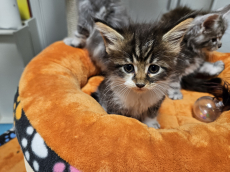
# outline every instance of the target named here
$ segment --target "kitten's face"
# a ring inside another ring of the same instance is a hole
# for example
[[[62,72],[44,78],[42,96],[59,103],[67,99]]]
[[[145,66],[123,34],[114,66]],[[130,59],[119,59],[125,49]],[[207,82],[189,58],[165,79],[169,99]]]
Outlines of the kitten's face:
[[[160,66],[155,63],[145,63],[136,61],[136,63],[132,64],[127,64],[122,67],[122,69],[125,73],[125,79],[124,77],[125,82],[124,84],[128,87],[133,89],[135,91],[139,92],[153,89],[157,84],[159,82],[165,80],[163,79],[167,73],[167,72],[163,70],[168,69],[166,68],[164,69]],[[159,80],[159,76],[162,76],[161,80],[160,78]]]
[[[203,43],[204,47],[205,48],[207,49],[205,50],[211,51],[215,51],[220,48],[221,48],[222,44],[221,39],[222,38],[222,34],[218,35],[214,35],[205,42]]]
[[[191,27],[186,35],[187,38],[189,38],[191,43],[197,48],[201,49],[205,49],[209,51],[214,51],[220,48],[222,45],[221,39],[227,29],[228,25],[228,20],[230,12],[230,5],[227,5],[227,6],[213,13],[202,16],[200,16],[196,17],[192,23],[193,27]]]
[[[222,44],[221,39],[227,28],[225,26],[226,21],[222,18],[217,15],[215,15],[213,16],[208,18],[205,22],[201,24],[199,30],[193,34],[193,44],[196,45],[197,48],[203,48],[209,51],[214,51],[220,48],[221,48]],[[213,21],[210,21],[211,20]]]
[[[176,67],[177,57],[180,51],[180,44],[187,29],[192,19],[188,19],[175,27],[166,34],[161,33],[160,29],[155,26],[146,24],[138,24],[132,25],[124,29],[119,33],[113,29],[104,24],[100,23],[96,23],[98,29],[102,34],[105,43],[106,49],[108,56],[108,62],[107,64],[108,68],[107,73],[114,84],[122,86],[118,88],[122,88],[124,86],[138,93],[145,92],[149,90],[154,90],[161,93],[165,92],[170,81],[171,76],[177,71]]]
[[[166,58],[171,56],[170,54],[158,53],[153,50],[147,50],[148,48],[151,49],[151,47],[145,47],[147,48],[142,47],[142,53],[138,50],[133,52],[126,50],[126,52],[120,52],[118,56],[122,58],[113,58],[110,60],[109,67],[111,70],[110,75],[117,79],[120,84],[124,84],[126,87],[131,89],[134,91],[139,93],[154,89],[155,88],[160,89],[160,86],[165,87],[166,82],[167,83],[170,76],[175,71],[171,70],[176,66],[175,60],[175,56],[173,53],[171,58]]]
[[[201,48],[205,49],[209,51],[215,51],[220,48],[221,48],[222,44],[222,42],[221,40],[223,35],[225,31],[221,25],[217,25],[216,27],[213,27],[209,29],[204,30],[201,35],[199,35],[196,37],[194,37],[194,44],[198,45],[197,46],[197,48]]]

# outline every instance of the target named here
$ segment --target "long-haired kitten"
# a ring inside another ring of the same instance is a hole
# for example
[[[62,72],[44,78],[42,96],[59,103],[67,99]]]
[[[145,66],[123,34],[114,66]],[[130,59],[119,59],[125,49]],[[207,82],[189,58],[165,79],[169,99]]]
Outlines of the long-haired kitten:
[[[159,107],[164,99],[172,77],[178,71],[177,57],[181,50],[180,45],[184,35],[193,19],[187,19],[177,25],[166,33],[162,32],[162,26],[157,23],[153,24],[140,23],[130,24],[129,26],[118,29],[116,29],[100,21],[96,22],[96,28],[102,35],[106,48],[105,65],[107,65],[107,69],[105,72],[105,79],[99,87],[97,93],[99,102],[106,111],[110,114],[117,114],[135,118],[145,123],[150,127],[159,128],[159,124],[156,119]]]
[[[77,29],[75,33],[75,37],[63,39],[66,44],[74,47],[85,48],[87,49],[92,60],[95,64],[103,70],[107,67],[103,63],[104,59],[103,58],[105,54],[105,48],[103,40],[99,32],[95,30],[94,23],[94,18],[99,19],[104,21],[114,28],[120,28],[125,26],[129,24],[129,18],[126,12],[126,10],[122,5],[121,0],[78,0],[78,20]]]
[[[191,82],[197,78],[192,77],[198,73],[204,74],[209,76],[213,76],[217,75],[222,72],[224,68],[224,64],[221,60],[214,63],[205,61],[206,59],[207,52],[214,51],[222,46],[221,39],[226,30],[228,26],[228,19],[230,12],[230,4],[219,10],[208,13],[204,11],[200,10],[200,11],[193,10],[187,7],[180,7],[169,12],[163,15],[160,22],[165,24],[166,31],[178,23],[188,18],[194,18],[193,23],[192,21],[191,26],[186,33],[182,42],[182,49],[179,56],[178,60],[178,64],[180,64],[180,70],[179,75],[175,75],[170,85],[170,89],[168,91],[168,96],[172,99],[182,99],[182,94],[180,91],[181,86],[180,83],[182,77],[188,77],[188,74]]]

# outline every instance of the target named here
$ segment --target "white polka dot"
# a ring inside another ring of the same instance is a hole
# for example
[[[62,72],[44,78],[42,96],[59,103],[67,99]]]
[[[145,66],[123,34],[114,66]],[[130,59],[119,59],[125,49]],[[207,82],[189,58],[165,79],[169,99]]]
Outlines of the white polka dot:
[[[28,126],[26,131],[28,135],[31,135],[32,134],[34,130],[33,127],[29,126],[29,128]]]
[[[25,157],[28,162],[30,159],[30,155],[28,151],[25,152]]]
[[[33,165],[35,171],[39,171],[39,165],[37,161],[35,161],[34,160]]]
[[[48,150],[44,142],[44,141],[38,133],[36,133],[33,138],[31,144],[32,151],[33,151],[35,155],[36,155],[40,158],[46,158],[48,155]]]
[[[28,143],[27,139],[23,138],[21,142],[23,148],[26,148]]]

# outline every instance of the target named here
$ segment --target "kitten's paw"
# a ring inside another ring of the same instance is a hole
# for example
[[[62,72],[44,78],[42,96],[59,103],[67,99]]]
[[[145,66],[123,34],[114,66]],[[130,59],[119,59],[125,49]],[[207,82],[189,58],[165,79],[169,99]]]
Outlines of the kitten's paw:
[[[65,44],[70,46],[75,47],[81,48],[85,47],[86,41],[85,43],[85,39],[74,37],[75,38],[68,37],[70,38],[66,38],[63,40]]]
[[[160,125],[157,120],[155,116],[155,118],[146,117],[143,121],[143,123],[144,123],[149,127],[156,128],[154,129],[159,129],[160,127]]]
[[[220,60],[220,61],[215,62],[213,65],[214,68],[213,69],[211,73],[214,75],[218,75],[224,70],[225,66],[224,62]]]
[[[156,123],[152,123],[147,126],[150,127],[157,129],[160,129],[160,125],[157,121]]]
[[[174,89],[169,89],[168,92],[168,97],[173,100],[176,100],[183,99],[183,96],[180,90]]]
[[[72,43],[73,38],[69,37],[65,38],[64,38],[63,42],[67,45],[71,46],[71,41]]]

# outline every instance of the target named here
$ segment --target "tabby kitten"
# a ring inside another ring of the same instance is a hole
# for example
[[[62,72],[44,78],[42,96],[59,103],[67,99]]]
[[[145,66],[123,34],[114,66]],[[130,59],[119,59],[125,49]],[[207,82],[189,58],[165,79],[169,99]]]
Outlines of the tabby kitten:
[[[96,27],[103,37],[106,49],[106,59],[105,64],[108,66],[105,72],[105,78],[99,87],[97,91],[99,102],[106,111],[110,114],[118,114],[130,117],[135,118],[145,123],[150,127],[159,128],[160,126],[156,119],[157,114],[160,106],[165,97],[165,94],[168,89],[168,86],[177,69],[177,57],[180,51],[180,44],[186,31],[190,25],[192,19],[187,19],[176,26],[166,33],[162,33],[161,26],[156,23],[152,24],[143,23],[141,24],[130,24],[129,26],[119,29],[115,29],[108,25],[100,21],[96,22]]]
[[[168,90],[168,94],[169,98],[174,99],[182,99],[182,94],[180,91],[181,86],[180,84],[181,78],[192,74],[189,79],[192,81],[196,79],[192,76],[198,73],[213,76],[217,75],[223,71],[224,67],[224,62],[220,61],[213,63],[205,61],[207,52],[214,51],[222,46],[221,39],[226,30],[228,26],[228,21],[227,19],[230,12],[230,5],[229,5],[219,10],[206,14],[208,12],[191,10],[190,8],[186,7],[180,7],[166,14],[162,17],[160,22],[166,24],[166,30],[180,22],[188,18],[194,18],[190,28],[189,28],[184,37],[182,44],[182,49],[179,56],[178,60],[178,64],[180,64],[180,75],[175,75],[170,85],[170,89]]]
[[[121,4],[120,0],[78,0],[78,23],[74,38],[68,38],[64,39],[65,43],[74,47],[85,48],[87,49],[91,58],[95,64],[104,70],[107,67],[103,63],[103,59],[105,52],[105,48],[103,40],[99,32],[95,30],[94,23],[94,18],[99,19],[104,21],[114,28],[120,28],[125,26],[129,24],[129,18],[126,12],[126,10]]]

